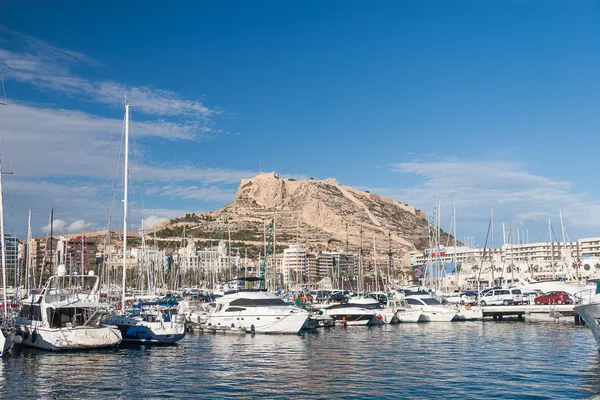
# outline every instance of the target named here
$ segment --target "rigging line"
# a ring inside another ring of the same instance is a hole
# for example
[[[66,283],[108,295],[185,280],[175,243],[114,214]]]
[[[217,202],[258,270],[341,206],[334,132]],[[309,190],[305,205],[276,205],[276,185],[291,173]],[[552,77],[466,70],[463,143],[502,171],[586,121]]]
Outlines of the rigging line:
[[[3,75],[1,69],[0,70],[0,80],[2,88],[3,94],[3,101],[0,101],[0,105],[6,105],[8,104],[6,92],[4,82]]]
[[[138,186],[140,190],[141,208],[143,210],[145,209],[144,200],[144,191],[145,189],[143,181],[141,177],[140,171],[142,166],[141,161],[139,148],[138,147],[136,138],[131,128],[131,123],[130,125],[130,135],[132,139],[133,147],[133,151],[138,168],[136,171],[138,180]],[[130,122],[131,120],[131,114],[130,116]]]
[[[491,227],[492,219],[490,218],[484,246],[484,251],[482,256],[481,261],[478,278],[477,282],[478,286],[478,292],[480,292],[480,279],[483,267],[483,265],[485,258],[488,241],[489,236]]]
[[[115,176],[113,188],[111,190],[112,194],[112,198],[111,203],[109,209],[109,218],[111,219],[108,224],[107,229],[109,229],[113,226],[112,217],[112,212],[114,208],[116,200],[117,193],[119,193],[120,186],[121,182],[119,178],[120,172],[120,165],[123,154],[123,149],[125,130],[125,119],[123,119],[123,122],[121,135],[119,151],[116,164],[115,165]],[[119,218],[115,228],[121,227]]]
[[[13,167],[12,158],[8,157],[8,161],[4,156],[3,158],[4,154],[11,154],[10,147],[8,143],[4,141],[4,137],[0,136],[0,157],[2,157],[3,161],[7,161],[9,165],[9,171],[13,171]],[[13,191],[8,191],[10,204],[10,209],[9,213],[11,221],[10,231],[13,236],[15,231],[14,224],[15,223],[14,204]],[[1,149],[6,149],[6,151],[2,153]],[[8,172],[7,174],[12,174],[12,172]],[[6,230],[6,222],[5,224],[5,232]]]

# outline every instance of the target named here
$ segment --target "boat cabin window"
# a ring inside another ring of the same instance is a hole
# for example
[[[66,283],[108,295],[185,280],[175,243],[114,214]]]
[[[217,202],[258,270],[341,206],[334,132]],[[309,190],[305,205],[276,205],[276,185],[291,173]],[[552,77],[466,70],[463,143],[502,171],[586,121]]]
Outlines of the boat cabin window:
[[[442,304],[437,300],[432,298],[425,298],[421,299],[425,304],[430,305],[438,305]]]
[[[235,300],[231,301],[230,305],[233,306],[258,307],[263,306],[284,306],[285,302],[281,299],[277,298],[255,299],[240,298]]]
[[[27,318],[31,320],[38,321],[42,321],[41,309],[40,305],[35,304],[33,305],[28,304],[24,304],[21,309],[19,316],[22,317]]]
[[[244,311],[245,309],[246,308],[236,307],[230,307],[226,309],[225,312],[235,312]]]
[[[414,299],[410,298],[405,301],[410,305],[416,305],[421,306],[424,304],[422,303],[418,299]]]
[[[83,326],[88,318],[89,318],[94,311],[81,308],[67,307],[69,308],[59,308],[55,309],[49,308],[47,312],[48,321],[51,328],[62,328],[70,326]]]

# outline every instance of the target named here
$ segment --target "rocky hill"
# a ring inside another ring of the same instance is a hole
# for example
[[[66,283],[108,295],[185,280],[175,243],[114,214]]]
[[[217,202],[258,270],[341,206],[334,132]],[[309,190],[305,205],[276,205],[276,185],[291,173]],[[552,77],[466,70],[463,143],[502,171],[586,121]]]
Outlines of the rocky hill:
[[[253,178],[242,180],[234,202],[214,212],[187,214],[163,224],[157,228],[157,235],[164,240],[176,240],[184,235],[195,238],[199,242],[215,240],[220,236],[226,238],[230,235],[232,240],[246,247],[253,253],[262,248],[264,224],[275,218],[277,247],[298,243],[312,250],[346,250],[355,251],[362,245],[365,252],[373,254],[375,244],[378,255],[387,254],[390,245],[395,258],[404,257],[412,250],[423,250],[428,244],[428,226],[424,213],[408,205],[364,191],[341,185],[335,179],[317,180],[310,179],[300,180],[281,178],[276,173],[261,173]],[[447,237],[444,233],[442,242],[446,243]]]

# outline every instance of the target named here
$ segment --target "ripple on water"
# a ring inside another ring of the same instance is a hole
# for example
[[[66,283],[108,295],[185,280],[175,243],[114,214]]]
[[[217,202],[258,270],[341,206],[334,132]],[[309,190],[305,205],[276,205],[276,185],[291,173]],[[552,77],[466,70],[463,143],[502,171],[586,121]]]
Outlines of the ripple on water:
[[[124,398],[273,397],[329,398],[337,397],[380,398],[511,399],[515,398],[550,399],[588,398],[600,390],[600,355],[587,329],[550,323],[488,322],[409,324],[394,326],[341,328],[294,336],[246,336],[190,335],[175,347],[129,347],[120,349],[79,353],[50,353],[18,348],[0,362],[0,398]]]

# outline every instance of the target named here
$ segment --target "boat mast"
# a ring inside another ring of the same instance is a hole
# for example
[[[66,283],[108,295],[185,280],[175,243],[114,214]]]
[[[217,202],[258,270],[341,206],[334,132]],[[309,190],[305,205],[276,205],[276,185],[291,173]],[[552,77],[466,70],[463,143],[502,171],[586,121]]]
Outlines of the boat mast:
[[[28,218],[27,239],[26,270],[26,294],[28,297],[30,290],[30,275],[31,253],[31,242],[32,238],[31,227],[31,209],[29,209]]]
[[[453,201],[453,233],[454,241],[453,262],[453,269],[456,269],[457,259],[456,255],[457,253],[457,249],[456,228],[456,203],[457,202]],[[457,276],[457,280],[456,284],[458,288],[458,282],[458,274]]]
[[[360,231],[360,242],[359,263],[359,278],[357,284],[358,287],[360,284],[359,290],[360,296],[362,299],[362,295],[364,291],[363,270],[363,237],[362,239],[363,229],[361,224]]]
[[[376,280],[374,289],[376,290],[374,291],[379,291],[379,284],[377,255],[376,243],[375,238],[375,233],[373,236],[373,245],[375,269],[375,280]]]
[[[563,220],[562,209],[559,210],[561,229],[562,235],[563,249],[566,254],[566,252],[567,246],[566,241],[566,237],[564,225]],[[562,254],[559,254],[559,258],[563,259],[563,262],[566,268],[566,270],[569,276],[571,275],[569,271],[569,264],[568,266],[565,259],[564,259]],[[567,254],[571,254],[569,253],[571,252],[567,253]]]
[[[227,219],[228,239],[228,258],[229,276],[230,280],[233,280],[232,270],[231,255],[231,235],[230,224],[229,219]]]
[[[297,232],[296,245],[296,291],[295,295],[297,299],[299,296],[299,235]]]
[[[5,317],[8,317],[7,298],[7,287],[6,283],[7,279],[6,268],[6,244],[5,239],[4,216],[3,198],[2,181],[2,176],[1,159],[0,162],[0,231],[1,253],[2,261],[1,259],[2,269],[3,299],[4,309],[4,313]]]
[[[273,216],[273,225],[271,234],[272,236],[272,245],[271,249],[273,266],[273,289],[275,292],[278,288],[277,283],[277,275],[276,254],[275,256],[276,248],[276,209]]]
[[[512,226],[512,222],[511,221],[510,228],[510,239],[511,259],[511,284],[515,283],[514,282],[514,271],[515,267],[514,260],[514,238]]]
[[[493,258],[494,256],[495,251],[494,234],[494,219],[493,208],[491,208],[491,242],[490,251],[491,249],[490,255],[491,277],[492,278],[491,287],[495,287],[495,267]]]
[[[85,268],[84,259],[85,261],[84,255],[85,247],[84,230],[82,230],[81,235],[81,274],[84,275],[85,275]]]
[[[122,290],[121,309],[125,311],[126,276],[126,271],[127,237],[128,213],[128,182],[129,166],[128,159],[129,147],[128,143],[129,139],[129,122],[130,104],[126,102],[125,109],[125,144],[124,167],[124,191],[123,210],[124,208],[123,217],[123,260],[122,283]]]
[[[551,254],[551,263],[553,278],[553,280],[556,279],[556,273],[554,263],[554,253],[553,244],[554,246],[552,235],[551,220],[549,217],[548,219],[549,237],[550,241],[549,246]]]

